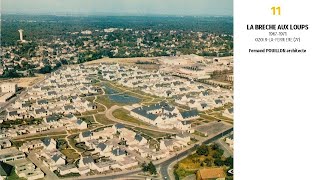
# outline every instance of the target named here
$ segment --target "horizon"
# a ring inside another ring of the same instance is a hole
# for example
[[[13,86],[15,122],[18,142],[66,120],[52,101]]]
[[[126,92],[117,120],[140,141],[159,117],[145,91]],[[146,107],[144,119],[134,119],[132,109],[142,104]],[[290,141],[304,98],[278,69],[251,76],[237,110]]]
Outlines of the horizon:
[[[38,13],[40,14],[32,13],[1,13],[1,16],[44,16],[71,17],[232,17],[233,19],[233,15],[183,15],[165,14],[115,14],[117,13],[111,14],[66,14],[68,13],[62,14],[64,13],[58,14],[52,14]]]
[[[41,15],[74,16],[233,16],[233,1],[231,0],[222,1],[218,0],[200,0],[196,1],[190,0],[116,0],[111,0],[107,1],[99,0],[93,0],[89,2],[85,0],[69,0],[65,1],[61,0],[26,0],[22,1],[16,0],[2,0],[1,5],[1,13],[4,15]]]

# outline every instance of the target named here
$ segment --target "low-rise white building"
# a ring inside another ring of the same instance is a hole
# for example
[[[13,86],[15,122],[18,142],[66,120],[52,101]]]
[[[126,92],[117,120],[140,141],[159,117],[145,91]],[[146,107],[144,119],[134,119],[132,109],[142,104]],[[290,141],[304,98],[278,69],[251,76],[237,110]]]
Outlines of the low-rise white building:
[[[233,119],[233,108],[229,108],[229,109],[224,110],[222,114],[222,115],[231,119]]]
[[[15,171],[16,173],[20,178],[24,178],[28,180],[34,180],[44,178],[44,174],[39,167],[36,167],[32,162],[28,161],[21,161],[23,162],[16,163],[15,167]]]
[[[183,122],[184,120],[188,120],[194,118],[198,118],[198,116],[197,111],[194,110],[186,112],[180,113],[178,109],[176,107],[172,106],[165,102],[161,102],[161,103],[135,108],[130,111],[130,115],[145,122],[146,122],[163,129],[171,129],[175,128],[186,131],[190,129],[192,125],[184,123]]]
[[[51,151],[56,150],[57,144],[55,140],[51,138],[45,137],[47,138],[45,138],[42,140],[43,144],[45,150]]]
[[[24,153],[20,151],[15,147],[10,147],[12,148],[1,149],[0,152],[0,161],[7,162],[23,159],[25,159],[25,153]]]
[[[73,164],[70,164],[66,165],[59,165],[57,168],[57,172],[58,170],[59,174],[63,176],[64,175],[66,175],[72,173],[79,173],[79,171],[77,167],[75,167],[77,166]]]
[[[18,87],[16,83],[1,83],[0,86],[0,92],[5,93],[15,93],[17,91]]]

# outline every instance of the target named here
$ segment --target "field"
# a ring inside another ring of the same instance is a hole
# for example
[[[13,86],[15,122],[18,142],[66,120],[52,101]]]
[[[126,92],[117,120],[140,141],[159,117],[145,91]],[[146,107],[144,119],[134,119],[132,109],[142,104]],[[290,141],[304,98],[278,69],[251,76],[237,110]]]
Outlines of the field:
[[[17,175],[14,169],[12,169],[12,171],[10,175],[5,178],[7,180],[28,180],[26,178],[22,178]]]
[[[78,150],[76,151],[83,152],[84,152],[84,150],[76,147],[77,141],[76,143],[75,137],[76,139],[77,135],[71,135],[73,136],[69,136],[68,139],[70,146],[73,146],[71,147]]]
[[[96,102],[100,103],[104,105],[108,108],[112,107],[114,105],[122,105],[124,104],[116,103],[114,102],[109,99],[106,95],[101,95],[103,96],[97,96],[97,98]]]
[[[97,117],[96,118],[97,122],[102,123],[100,124],[109,125],[114,124],[116,123],[106,118],[105,114],[97,114],[93,116]]]
[[[98,104],[97,105],[97,109],[89,111],[87,111],[81,114],[84,115],[90,115],[105,111],[105,109],[102,105]]]
[[[93,124],[94,123],[95,123],[93,116],[83,116],[79,118],[84,121],[89,125]]]
[[[143,125],[148,126],[150,125],[146,123],[134,118],[133,117],[129,115],[129,111],[128,111],[124,109],[118,109],[114,111],[113,114],[114,117],[119,119],[133,123],[140,125]]]
[[[29,87],[43,80],[45,76],[42,74],[37,74],[36,77],[30,77],[18,78],[8,79],[4,79],[0,80],[0,83],[8,82],[17,83],[18,85],[18,87]]]
[[[73,161],[79,158],[80,156],[81,155],[77,154],[75,150],[71,149],[64,149],[60,151],[62,152],[61,153],[65,155],[68,160],[69,161]]]
[[[169,134],[161,132],[148,130],[147,129],[137,128],[133,128],[136,130],[144,134],[154,138],[160,138],[165,136]]]
[[[41,135],[31,136],[27,138],[22,138],[15,140],[12,139],[11,141],[13,146],[20,147],[22,146],[22,144],[28,141],[36,140],[40,139],[40,140],[44,138],[49,136],[50,137],[54,139],[64,138],[66,135],[67,134],[63,135],[62,135],[56,132],[52,132],[54,133],[48,133],[48,135]]]
[[[24,137],[19,137],[19,136],[12,139],[12,141],[29,141],[33,140],[40,139],[47,137],[48,137],[48,136],[53,138],[56,139],[63,137],[65,137],[67,135],[66,131],[62,131],[58,132],[57,131],[53,132],[49,132],[43,131],[45,132],[38,133],[34,135],[30,134],[32,135]]]

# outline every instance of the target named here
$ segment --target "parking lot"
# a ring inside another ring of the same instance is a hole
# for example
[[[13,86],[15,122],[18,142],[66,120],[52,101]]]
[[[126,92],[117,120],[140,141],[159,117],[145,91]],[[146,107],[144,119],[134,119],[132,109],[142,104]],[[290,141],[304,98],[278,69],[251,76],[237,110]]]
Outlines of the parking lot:
[[[216,134],[231,127],[231,125],[228,125],[222,122],[218,122],[214,121],[209,123],[208,123],[195,127],[195,130],[207,136],[209,136],[213,134]]]

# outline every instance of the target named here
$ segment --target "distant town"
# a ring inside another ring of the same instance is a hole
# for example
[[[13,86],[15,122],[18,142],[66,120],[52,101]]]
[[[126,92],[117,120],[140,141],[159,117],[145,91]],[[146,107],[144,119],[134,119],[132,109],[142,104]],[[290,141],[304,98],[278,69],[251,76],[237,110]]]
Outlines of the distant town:
[[[15,18],[20,20],[13,20],[9,17],[4,16],[2,19],[2,36],[0,73],[0,77],[16,77],[33,76],[37,73],[48,73],[53,71],[65,64],[75,64],[98,59],[105,57],[114,58],[139,57],[176,56],[182,55],[195,54],[203,56],[228,56],[233,55],[233,36],[229,34],[218,33],[207,31],[196,31],[191,27],[186,27],[186,30],[172,29],[170,27],[162,28],[154,28],[147,26],[140,26],[132,28],[126,28],[122,25],[114,24],[120,27],[98,28],[94,28],[86,29],[77,25],[60,24],[65,28],[45,29],[61,21],[67,23],[68,19],[54,19],[51,21],[44,19],[33,21],[19,16]],[[11,29],[21,24],[26,25],[25,29]],[[165,23],[167,19],[160,19],[154,18],[157,23]],[[32,30],[30,26],[40,30],[39,32]],[[44,36],[42,31],[49,33]],[[112,22],[119,19],[112,19]],[[201,22],[201,18],[196,20]],[[125,19],[126,22],[131,19]],[[152,26],[159,26],[157,24]]]
[[[13,28],[6,39],[2,40],[0,72],[0,128],[0,164],[3,171],[1,175],[8,178],[41,179],[165,179],[233,179],[233,37],[230,33],[208,32],[204,26],[203,31],[196,31],[188,26],[180,29],[170,27],[160,28],[145,26],[93,28],[64,27],[62,22],[63,32],[52,31],[52,35],[44,36],[41,32],[39,40],[29,34],[30,28]],[[35,28],[45,26],[37,24],[40,19],[28,20],[18,17],[19,21],[9,16],[1,20],[5,27],[15,26],[19,22]],[[149,25],[156,21],[161,24],[163,19],[150,19]],[[18,38],[11,41],[10,37]],[[207,19],[197,19],[201,22]]]

